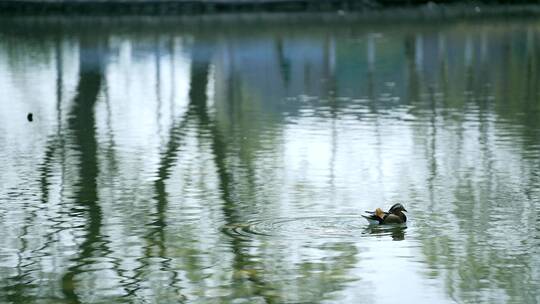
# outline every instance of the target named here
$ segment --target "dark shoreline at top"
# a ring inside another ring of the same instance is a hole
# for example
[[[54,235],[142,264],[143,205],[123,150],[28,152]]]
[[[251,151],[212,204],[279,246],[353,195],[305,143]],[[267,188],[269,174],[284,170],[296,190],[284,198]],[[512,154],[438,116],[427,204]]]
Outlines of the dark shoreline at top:
[[[468,16],[477,14],[490,15],[540,16],[540,1],[438,1],[416,0],[381,0],[377,1],[367,0],[214,0],[210,1],[200,0],[55,0],[36,1],[32,0],[0,0],[0,16],[117,16],[173,16],[178,15],[183,16],[216,15],[244,13],[250,14],[255,13],[324,13],[335,12],[341,14],[368,15],[372,13],[379,14],[385,11],[417,11],[424,15],[432,15],[436,17],[440,15],[459,15]]]

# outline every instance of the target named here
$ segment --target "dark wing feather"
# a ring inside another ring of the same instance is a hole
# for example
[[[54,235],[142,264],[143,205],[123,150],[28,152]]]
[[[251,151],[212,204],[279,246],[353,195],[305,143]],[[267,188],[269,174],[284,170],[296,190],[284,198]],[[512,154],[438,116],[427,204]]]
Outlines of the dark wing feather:
[[[384,220],[374,214],[374,212],[368,215],[360,215],[363,217],[369,220],[372,220],[377,221],[381,224],[383,221]]]

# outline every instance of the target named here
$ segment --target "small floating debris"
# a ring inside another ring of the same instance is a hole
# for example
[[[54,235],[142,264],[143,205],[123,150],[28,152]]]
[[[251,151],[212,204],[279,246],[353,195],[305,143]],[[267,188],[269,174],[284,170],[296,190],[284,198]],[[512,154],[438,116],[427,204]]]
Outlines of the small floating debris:
[[[31,112],[27,114],[27,120],[30,122],[34,121],[33,120],[33,113]]]

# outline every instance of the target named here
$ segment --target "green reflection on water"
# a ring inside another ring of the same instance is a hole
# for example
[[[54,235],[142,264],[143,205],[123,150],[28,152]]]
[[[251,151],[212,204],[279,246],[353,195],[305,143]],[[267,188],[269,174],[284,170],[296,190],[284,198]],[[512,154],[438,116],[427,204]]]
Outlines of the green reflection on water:
[[[78,286],[76,276],[84,271],[83,268],[92,265],[91,260],[99,249],[100,255],[104,255],[109,251],[101,236],[102,220],[102,211],[98,201],[97,189],[98,167],[94,109],[98,94],[101,88],[103,75],[103,56],[101,43],[84,37],[81,40],[81,53],[79,59],[79,78],[76,93],[73,104],[73,108],[68,121],[68,128],[72,133],[74,143],[72,148],[79,152],[79,181],[76,187],[74,200],[76,204],[69,212],[74,216],[82,212],[86,214],[85,232],[76,257],[71,260],[75,263],[68,268],[62,278],[62,291],[68,301],[72,303],[82,303],[76,291]]]
[[[0,87],[14,103],[2,105],[2,186],[0,191],[3,246],[0,250],[1,297],[15,303],[208,302],[225,303],[354,302],[360,299],[392,303],[392,299],[376,297],[393,285],[404,301],[429,302],[536,302],[540,296],[534,287],[540,282],[537,253],[540,224],[538,220],[539,170],[538,25],[535,21],[448,22],[439,26],[404,22],[398,29],[380,23],[332,22],[330,32],[325,24],[295,22],[286,26],[273,23],[205,24],[199,29],[168,20],[150,22],[98,20],[80,21],[3,19],[0,46]],[[386,207],[393,200],[403,201],[410,212],[408,227],[378,228],[351,221],[350,217],[374,206]],[[35,113],[35,122],[29,123],[24,118],[27,112]]]

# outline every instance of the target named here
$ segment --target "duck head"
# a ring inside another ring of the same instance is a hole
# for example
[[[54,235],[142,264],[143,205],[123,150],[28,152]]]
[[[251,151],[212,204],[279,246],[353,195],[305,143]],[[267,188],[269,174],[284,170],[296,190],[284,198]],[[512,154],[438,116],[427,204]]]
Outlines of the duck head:
[[[398,214],[404,211],[404,212],[408,212],[407,211],[404,206],[400,203],[397,203],[392,206],[391,207],[388,212],[390,213],[397,214]]]

